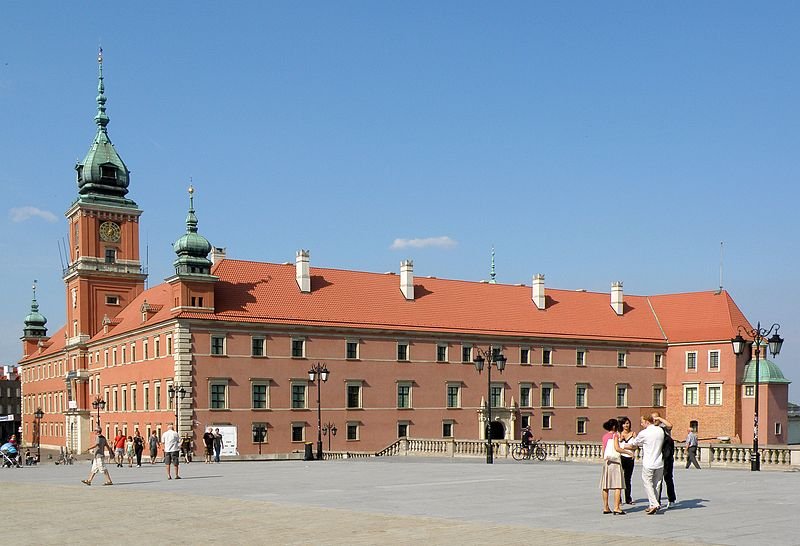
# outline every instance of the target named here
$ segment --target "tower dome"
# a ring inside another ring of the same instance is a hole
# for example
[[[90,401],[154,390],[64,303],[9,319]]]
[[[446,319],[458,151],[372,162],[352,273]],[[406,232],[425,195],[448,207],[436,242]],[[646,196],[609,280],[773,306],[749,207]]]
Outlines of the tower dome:
[[[103,66],[102,47],[98,55],[99,74],[98,79],[98,94],[96,98],[98,109],[94,119],[97,126],[97,132],[90,148],[82,162],[76,163],[77,179],[80,200],[86,202],[106,202],[119,205],[136,206],[134,202],[124,197],[128,192],[129,178],[130,172],[114,147],[109,137],[107,129],[109,118],[106,113],[106,97],[104,93]]]
[[[177,274],[200,274],[209,275],[212,263],[207,257],[212,248],[208,240],[198,233],[197,227],[198,223],[193,206],[193,198],[194,188],[189,186],[190,205],[186,220],[186,233],[174,243],[173,248],[178,257],[174,263]]]
[[[36,297],[36,281],[34,281],[33,288],[33,296],[30,313],[25,317],[24,326],[24,337],[46,337],[47,330],[45,326],[47,319],[39,311],[39,306]]]

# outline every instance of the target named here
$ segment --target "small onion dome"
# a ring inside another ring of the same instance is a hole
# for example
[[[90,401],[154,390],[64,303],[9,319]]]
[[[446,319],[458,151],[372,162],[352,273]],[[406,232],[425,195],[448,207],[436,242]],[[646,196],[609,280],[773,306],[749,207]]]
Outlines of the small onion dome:
[[[36,284],[33,284],[33,291],[34,293],[30,313],[25,318],[24,325],[25,323],[24,334],[25,337],[45,337],[47,330],[45,326],[48,320],[39,311],[39,306],[35,296]]]
[[[197,226],[198,223],[193,206],[193,198],[194,188],[189,186],[190,206],[186,219],[186,233],[182,236],[174,243],[173,248],[178,257],[174,264],[178,274],[189,273],[210,274],[211,261],[208,258],[208,254],[211,252],[212,246],[207,239],[198,233]]]

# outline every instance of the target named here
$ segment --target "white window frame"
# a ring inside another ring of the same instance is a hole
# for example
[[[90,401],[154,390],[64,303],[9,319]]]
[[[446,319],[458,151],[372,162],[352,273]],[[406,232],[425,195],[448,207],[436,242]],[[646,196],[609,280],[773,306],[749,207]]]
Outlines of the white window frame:
[[[345,383],[345,401],[346,409],[350,410],[355,409],[363,409],[363,380],[346,380]],[[351,387],[358,387],[358,400],[356,406],[351,406],[350,401],[349,392]]]
[[[554,397],[554,384],[549,382],[545,382],[540,384],[540,393],[539,400],[541,408],[552,408],[555,406]],[[544,395],[546,388],[549,392],[549,404],[545,404]]]
[[[588,397],[589,385],[586,383],[576,383],[575,388],[575,408],[588,408]],[[583,404],[579,404],[578,397],[578,389],[584,388],[583,397]]]
[[[471,363],[473,362],[472,358],[473,354],[473,345],[471,344],[462,344],[461,347],[461,362],[464,363]],[[464,354],[465,350],[469,350],[469,358],[468,360],[464,360]]]
[[[346,424],[345,435],[346,441],[356,441],[360,440],[360,422],[356,421],[348,421]],[[355,438],[350,438],[350,434],[349,434],[351,427],[355,429]]]
[[[683,406],[689,406],[693,407],[695,406],[699,406],[699,383],[688,383],[683,385],[683,399],[682,397]],[[687,403],[687,395],[690,390],[694,390],[694,403]]]
[[[629,395],[630,385],[627,383],[616,383],[615,386],[615,403],[617,408],[625,408],[629,407]],[[624,404],[620,405],[619,396],[619,388],[624,388],[623,403]]]
[[[442,421],[442,439],[451,439],[455,437],[455,430],[454,432],[455,425],[455,421],[451,419],[446,419]],[[450,428],[450,435],[445,435],[444,429],[447,424]]]
[[[445,343],[437,343],[436,348],[435,362],[439,363],[449,363],[449,344]],[[444,350],[444,359],[439,359],[439,351],[443,348]]]
[[[588,418],[584,417],[577,417],[576,420],[576,435],[584,435],[588,434]],[[581,424],[583,429],[581,432]]]
[[[396,393],[395,400],[397,409],[413,409],[413,381],[397,381],[396,386]],[[400,406],[400,387],[408,387],[408,403],[404,406]]]
[[[552,348],[548,347],[542,347],[542,366],[553,366],[553,352]],[[547,358],[544,357],[547,356]]]
[[[401,438],[408,438],[410,435],[410,422],[406,420],[400,420],[398,421],[397,422],[396,431],[398,439]],[[399,434],[400,430],[400,426],[404,426],[405,428],[405,436],[402,436]]]
[[[306,434],[306,422],[292,422],[290,426],[290,439],[291,443],[300,443],[305,442]],[[297,428],[301,429],[302,433],[302,438],[299,440],[294,439],[294,430]]]
[[[531,348],[528,346],[521,346],[519,349],[519,357],[521,365],[531,365]],[[525,352],[525,354],[522,353]]]
[[[627,351],[622,350],[618,350],[617,353],[617,367],[620,368],[626,368],[628,367],[628,363],[627,358],[628,355]],[[622,357],[621,359],[620,361],[620,357]]]
[[[296,359],[302,359],[306,358],[307,354],[306,349],[307,351],[306,341],[307,341],[305,337],[293,336],[290,341],[290,357]],[[296,342],[300,342],[301,354],[296,356],[294,348]]]
[[[576,348],[576,366],[581,367],[586,367],[587,361],[586,363],[588,351],[583,348]],[[582,355],[582,358],[579,358],[579,355]]]
[[[698,351],[687,351],[685,354],[685,371],[694,373],[697,372],[697,361]],[[690,355],[693,355],[694,367],[691,369],[689,365],[690,361]]]
[[[665,385],[661,384],[654,384],[652,387],[652,397],[653,407],[664,407],[665,399],[665,393],[666,389]],[[656,400],[656,388],[659,392],[658,400]]]
[[[251,335],[250,346],[250,356],[254,358],[262,358],[266,357],[266,348],[267,344],[266,341],[266,336],[260,335]],[[261,341],[261,354],[254,354],[254,341]]]
[[[722,400],[723,392],[723,387],[722,383],[707,383],[706,386],[706,406],[722,406],[723,402]],[[711,398],[711,390],[719,388],[718,394],[719,398],[717,402],[712,403]]]
[[[296,379],[290,380],[290,388],[289,393],[290,397],[289,402],[289,406],[290,410],[303,410],[308,409],[308,381],[304,380]],[[293,394],[295,386],[302,386],[304,389],[304,403],[303,407],[294,407],[294,401]]]
[[[229,381],[226,379],[215,378],[208,380],[208,407],[209,411],[223,411],[229,409],[230,399]],[[213,386],[224,386],[224,405],[220,408],[215,408],[212,406],[213,402],[212,396]]]
[[[353,339],[345,339],[345,360],[360,360],[360,341]],[[351,344],[355,345],[355,356],[350,356],[348,353],[348,349]]]
[[[775,427],[774,431],[776,436],[781,436],[782,434],[782,423],[780,422],[775,422]]]
[[[407,341],[398,340],[396,344],[396,351],[395,355],[398,362],[408,362],[411,360],[410,351],[410,343]],[[400,349],[401,345],[405,347],[405,358],[400,359]]]
[[[262,411],[270,409],[270,386],[271,380],[266,378],[264,379],[251,379],[250,384],[250,395],[251,409],[258,411]],[[265,386],[265,401],[264,399],[265,406],[262,408],[255,408],[254,391],[255,386]]]
[[[209,356],[227,356],[227,336],[224,334],[216,333],[212,333],[209,337]],[[214,352],[214,341],[221,339],[222,341],[222,345],[221,352],[218,353]]]
[[[525,382],[519,383],[519,402],[521,408],[533,408],[532,394],[533,396],[533,384]],[[528,396],[527,404],[523,404],[523,398],[522,389],[527,387],[528,391]]]
[[[553,426],[553,420],[554,414],[551,412],[542,412],[542,423],[541,430],[552,430]]]
[[[456,409],[461,408],[462,384],[461,382],[451,381],[446,382],[445,405],[446,409]],[[456,401],[456,405],[452,406],[450,404],[450,397],[449,392],[451,388],[457,388]]]
[[[708,350],[708,371],[714,373],[719,373],[721,369],[721,350]],[[717,358],[717,367],[715,368],[712,367],[712,354],[716,354]]]
[[[655,353],[654,356],[654,368],[659,369],[663,369],[663,368],[664,362],[663,364],[664,357],[663,353]]]
[[[754,398],[755,396],[755,385],[744,385],[743,388],[743,397],[746,398]],[[749,394],[748,395],[748,390],[753,391]]]

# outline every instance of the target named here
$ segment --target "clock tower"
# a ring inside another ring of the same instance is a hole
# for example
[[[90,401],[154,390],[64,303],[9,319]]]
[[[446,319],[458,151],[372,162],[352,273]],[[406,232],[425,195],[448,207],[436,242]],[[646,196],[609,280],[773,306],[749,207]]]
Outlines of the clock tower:
[[[67,295],[67,345],[84,343],[101,329],[104,317],[112,318],[144,290],[145,273],[141,267],[139,241],[139,218],[142,213],[135,202],[127,198],[130,173],[111,142],[107,129],[109,118],[106,114],[102,48],[98,56],[99,67],[96,123],[97,133],[85,158],[76,165],[78,197],[66,213],[69,233],[68,266],[64,272]]]

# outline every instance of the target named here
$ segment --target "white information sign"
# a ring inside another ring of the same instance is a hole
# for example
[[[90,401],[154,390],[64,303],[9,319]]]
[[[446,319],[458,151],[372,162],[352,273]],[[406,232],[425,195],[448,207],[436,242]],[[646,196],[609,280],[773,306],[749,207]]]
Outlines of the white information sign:
[[[237,427],[233,426],[227,426],[213,425],[213,429],[219,428],[220,434],[222,435],[223,445],[221,452],[221,456],[233,456],[238,455],[237,436]]]

